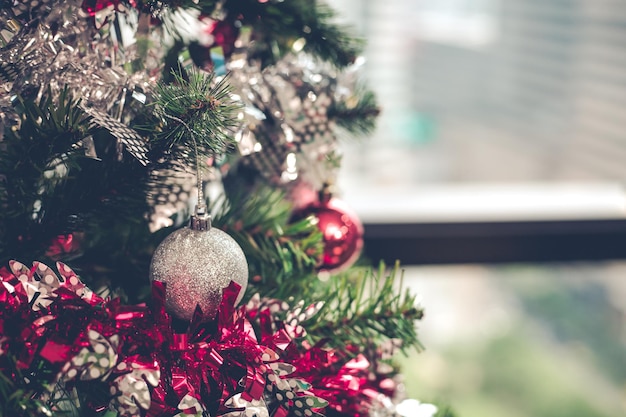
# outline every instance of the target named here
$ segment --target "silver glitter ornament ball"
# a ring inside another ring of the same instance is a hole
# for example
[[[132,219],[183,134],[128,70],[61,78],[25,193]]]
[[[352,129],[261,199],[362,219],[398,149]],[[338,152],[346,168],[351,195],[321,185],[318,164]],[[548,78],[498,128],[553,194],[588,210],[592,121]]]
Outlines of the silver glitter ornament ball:
[[[223,290],[228,286],[231,280],[240,285],[241,289],[235,304],[240,302],[247,286],[248,276],[248,266],[244,253],[238,244],[226,233],[209,225],[208,230],[195,230],[191,226],[180,229],[167,236],[154,252],[150,268],[150,281],[166,282],[166,310],[175,317],[190,321],[198,304],[206,318],[214,318],[221,303]]]

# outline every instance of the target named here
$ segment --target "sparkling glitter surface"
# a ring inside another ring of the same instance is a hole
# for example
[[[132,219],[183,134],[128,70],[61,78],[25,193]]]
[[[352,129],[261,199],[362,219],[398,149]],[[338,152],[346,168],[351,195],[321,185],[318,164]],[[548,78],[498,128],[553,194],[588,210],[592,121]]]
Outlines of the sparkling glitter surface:
[[[244,61],[244,55],[238,60],[232,57],[228,64],[232,75],[231,80],[246,109],[241,116],[244,121],[242,129],[236,136],[243,163],[250,166],[276,184],[286,185],[299,179],[311,184],[313,189],[321,189],[323,184],[336,176],[334,164],[329,164],[330,157],[338,152],[338,140],[335,123],[328,110],[347,99],[342,90],[352,90],[349,85],[344,85],[335,69],[318,63],[309,56],[288,54],[273,65],[262,68],[260,63]]]
[[[169,235],[155,250],[150,267],[150,279],[166,283],[166,307],[169,313],[181,319],[190,320],[198,303],[207,317],[214,317],[221,301],[223,289],[228,286],[231,280],[242,286],[237,302],[241,301],[247,285],[248,269],[246,258],[238,244],[227,233],[215,228],[205,231],[196,231],[186,227]]]

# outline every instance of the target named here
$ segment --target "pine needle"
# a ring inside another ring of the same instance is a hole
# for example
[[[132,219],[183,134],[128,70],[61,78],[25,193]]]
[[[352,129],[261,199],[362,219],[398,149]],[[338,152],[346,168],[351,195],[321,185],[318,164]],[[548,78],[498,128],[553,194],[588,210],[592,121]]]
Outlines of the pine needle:
[[[159,83],[156,88],[155,113],[162,121],[162,126],[152,140],[153,150],[161,152],[165,158],[190,165],[195,164],[196,151],[204,156],[213,156],[223,154],[236,143],[231,131],[237,124],[236,113],[240,106],[231,99],[231,89],[226,76],[218,81],[213,73],[205,73],[193,69],[184,74],[180,67],[178,72],[173,72],[174,82],[169,84]]]
[[[415,296],[402,287],[402,274],[397,263],[388,273],[382,263],[377,271],[370,268],[355,268],[331,278],[323,293],[316,296],[316,300],[326,300],[323,308],[315,318],[304,324],[313,342],[323,339],[328,339],[331,346],[368,346],[372,344],[380,345],[386,341],[402,340],[401,350],[405,351],[410,348],[422,349],[415,326],[415,321],[421,319],[423,315],[422,309],[415,305]]]

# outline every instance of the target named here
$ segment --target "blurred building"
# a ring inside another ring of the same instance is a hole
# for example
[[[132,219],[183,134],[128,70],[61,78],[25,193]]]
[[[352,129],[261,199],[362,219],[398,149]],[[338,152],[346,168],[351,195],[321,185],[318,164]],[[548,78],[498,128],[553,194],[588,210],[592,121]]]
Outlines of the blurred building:
[[[354,150],[353,168],[367,173],[373,164],[383,170],[372,180],[383,182],[432,183],[488,181],[561,181],[565,180],[622,181],[626,174],[626,167],[622,162],[626,156],[626,44],[626,8],[620,0],[390,0],[384,2],[367,0],[338,1],[347,18],[368,41],[366,73],[370,84],[377,92],[384,110],[376,138],[365,150]]]

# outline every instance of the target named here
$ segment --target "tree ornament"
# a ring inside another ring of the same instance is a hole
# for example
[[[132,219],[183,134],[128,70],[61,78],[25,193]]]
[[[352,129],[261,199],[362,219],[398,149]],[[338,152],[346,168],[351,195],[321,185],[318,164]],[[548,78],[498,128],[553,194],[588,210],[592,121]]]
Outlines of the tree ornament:
[[[326,185],[320,193],[319,200],[295,212],[293,218],[298,219],[313,216],[319,229],[323,234],[324,251],[318,267],[319,270],[334,273],[347,269],[356,262],[362,250],[363,244],[363,227],[357,215],[341,200],[332,196]]]
[[[239,35],[239,29],[233,22],[226,20],[219,20],[210,25],[208,32],[213,36],[215,45],[222,47],[225,57],[230,57],[235,48],[235,43]]]
[[[241,156],[241,162],[275,184],[288,187],[301,180],[314,184],[315,189],[320,189],[324,178],[320,173],[320,162],[337,149],[336,121],[331,117],[331,109],[337,106],[341,87],[338,83],[336,70],[324,68],[309,57],[304,58],[289,54],[273,65],[265,67],[258,60],[241,57],[238,62],[236,52],[228,63],[233,75],[232,80],[247,109],[242,128],[237,134],[238,145]]]
[[[211,219],[205,204],[201,158],[213,158],[225,151],[231,140],[226,128],[236,123],[233,115],[234,105],[229,98],[230,90],[224,79],[214,82],[213,75],[205,76],[195,71],[189,71],[184,79],[182,73],[174,73],[175,84],[159,84],[157,89],[159,106],[156,115],[162,118],[167,129],[162,131],[163,135],[159,140],[164,154],[168,152],[172,169],[184,162],[195,162],[198,198],[195,213],[191,218],[189,226],[172,233],[155,249],[150,268],[150,280],[166,283],[165,308],[173,316],[190,322],[198,305],[202,311],[204,318],[214,318],[220,306],[224,289],[233,281],[241,287],[235,301],[236,305],[244,295],[248,279],[248,265],[241,247],[227,234],[220,230],[211,228]],[[185,121],[187,109],[197,105],[196,110],[201,112],[202,116]]]
[[[116,8],[120,5],[121,1],[117,0],[84,0],[82,3],[81,8],[91,16],[95,16],[97,12],[98,12],[112,6]]]
[[[228,234],[211,226],[211,218],[202,208],[196,209],[196,215],[191,217],[189,226],[178,230],[169,235],[155,250],[150,267],[150,280],[163,282],[167,284],[166,288],[165,305],[168,312],[178,318],[190,321],[198,304],[206,318],[213,318],[219,309],[223,291],[229,284],[231,280],[239,284],[241,288],[235,304],[239,303],[247,287],[248,275],[248,265],[242,249]]]

